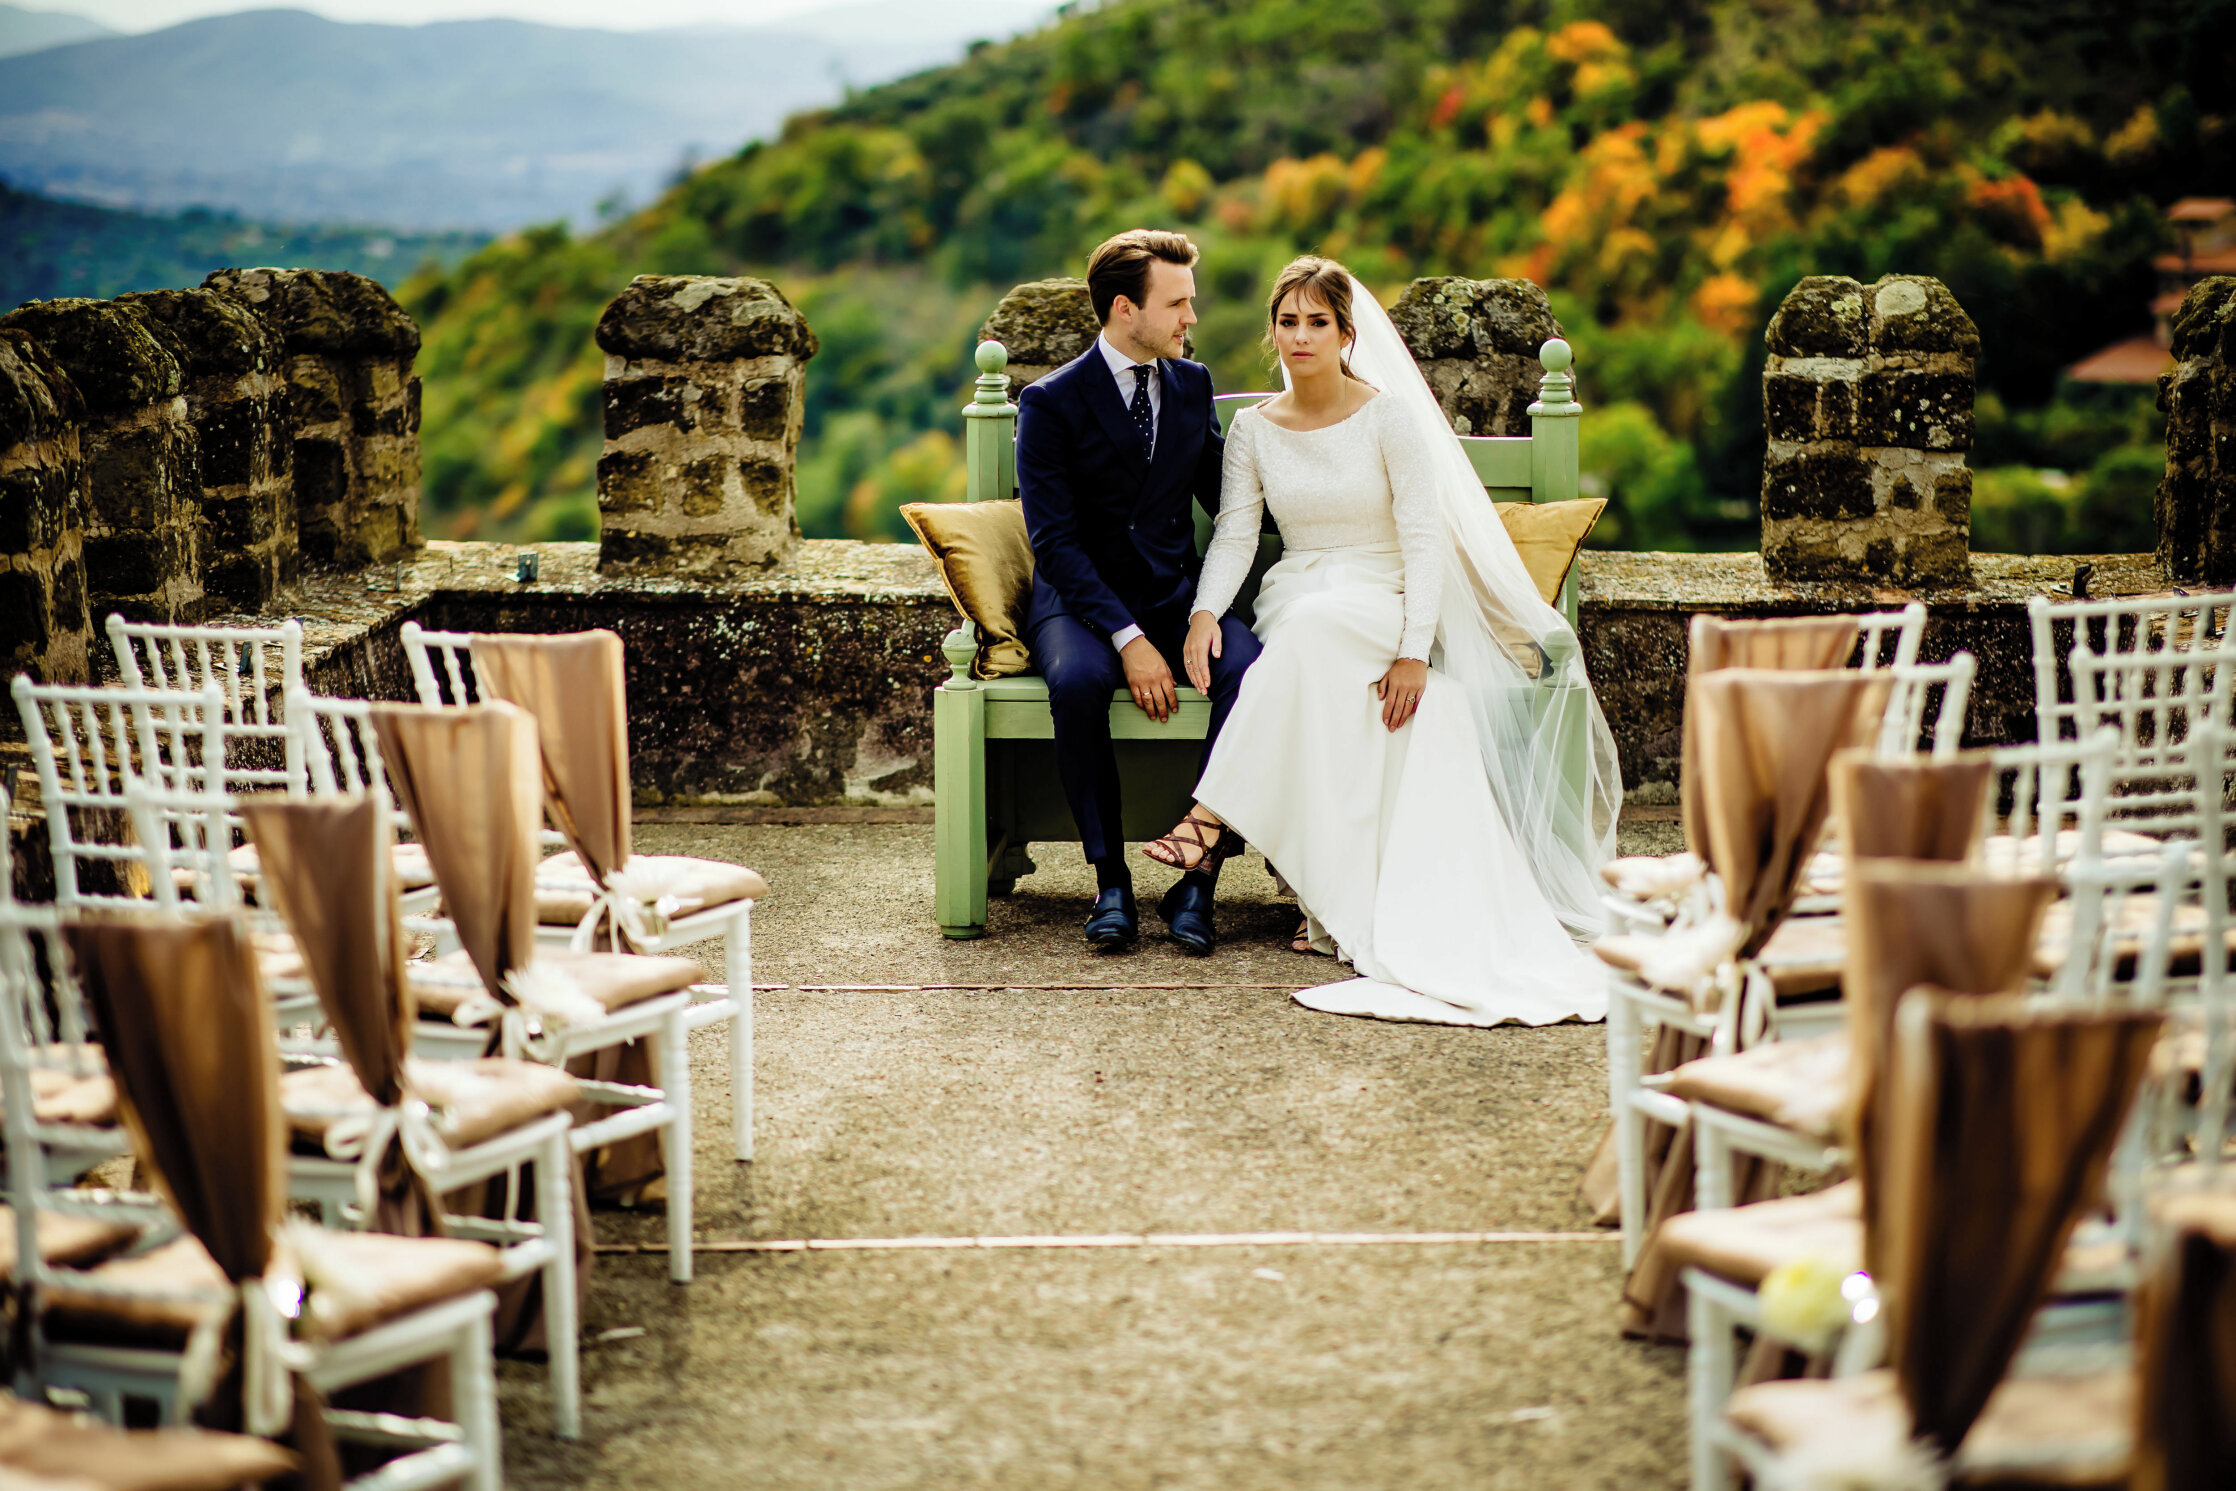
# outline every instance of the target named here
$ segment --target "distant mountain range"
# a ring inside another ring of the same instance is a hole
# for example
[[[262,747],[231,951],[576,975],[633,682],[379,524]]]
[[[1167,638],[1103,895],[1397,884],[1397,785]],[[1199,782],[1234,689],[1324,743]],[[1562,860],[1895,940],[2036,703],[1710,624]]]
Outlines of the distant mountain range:
[[[212,17],[141,35],[105,35],[0,58],[0,174],[19,188],[116,207],[160,212],[200,206],[269,221],[379,223],[406,230],[501,229],[556,219],[589,222],[597,205],[642,204],[691,160],[724,155],[750,139],[772,135],[789,113],[838,102],[851,90],[955,59],[970,40],[1023,30],[1053,11],[1047,0],[976,0],[970,4],[874,2],[788,22],[786,30],[592,31],[496,20],[400,26],[337,23],[301,11],[269,10]],[[0,7],[0,47],[76,18]]]
[[[72,14],[0,4],[0,57],[7,57],[71,43],[114,35],[111,29],[92,19]]]
[[[480,233],[407,234],[383,228],[340,225],[275,226],[196,208],[177,214],[145,214],[52,199],[16,190],[0,179],[0,313],[26,300],[74,296],[107,298],[126,291],[197,285],[214,268],[247,265],[280,265],[349,270],[395,285],[428,264],[452,265],[488,240]]]

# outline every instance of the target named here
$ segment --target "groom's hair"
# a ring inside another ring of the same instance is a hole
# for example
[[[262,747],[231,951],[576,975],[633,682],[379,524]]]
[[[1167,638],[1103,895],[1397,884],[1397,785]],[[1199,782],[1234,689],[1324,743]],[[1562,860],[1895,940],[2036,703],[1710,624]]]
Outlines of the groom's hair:
[[[1107,324],[1115,298],[1123,294],[1138,307],[1144,303],[1153,260],[1160,260],[1183,267],[1192,267],[1197,261],[1198,249],[1185,235],[1176,231],[1138,228],[1109,237],[1093,251],[1088,262],[1086,278],[1097,322]]]

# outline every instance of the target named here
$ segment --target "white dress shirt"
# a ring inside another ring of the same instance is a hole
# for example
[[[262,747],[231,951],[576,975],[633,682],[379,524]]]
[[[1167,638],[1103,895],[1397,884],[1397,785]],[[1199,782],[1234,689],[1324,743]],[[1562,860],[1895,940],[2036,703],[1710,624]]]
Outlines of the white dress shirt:
[[[1130,410],[1135,388],[1134,367],[1146,365],[1151,369],[1147,382],[1152,434],[1151,449],[1153,454],[1156,428],[1161,410],[1161,371],[1153,360],[1143,364],[1117,349],[1104,334],[1099,334],[1096,344],[1118,387],[1122,406]],[[1129,625],[1111,636],[1113,647],[1121,651],[1133,640],[1144,635],[1139,625]]]

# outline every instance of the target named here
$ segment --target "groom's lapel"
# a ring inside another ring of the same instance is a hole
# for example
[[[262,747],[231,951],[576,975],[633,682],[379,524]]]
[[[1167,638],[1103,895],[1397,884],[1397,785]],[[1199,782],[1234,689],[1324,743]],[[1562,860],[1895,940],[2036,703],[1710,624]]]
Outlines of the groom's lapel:
[[[1128,471],[1138,480],[1147,477],[1150,464],[1141,451],[1140,435],[1118,391],[1118,386],[1096,349],[1092,347],[1081,361],[1080,376],[1085,384],[1085,396],[1090,408],[1111,439]]]

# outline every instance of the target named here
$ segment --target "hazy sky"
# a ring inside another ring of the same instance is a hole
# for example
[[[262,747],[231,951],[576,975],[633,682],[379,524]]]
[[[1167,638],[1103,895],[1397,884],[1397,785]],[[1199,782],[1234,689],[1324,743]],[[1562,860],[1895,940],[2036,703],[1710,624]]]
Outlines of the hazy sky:
[[[559,25],[630,29],[711,23],[756,25],[794,15],[849,5],[854,0],[15,0],[26,8],[70,11],[90,17],[116,29],[139,32],[157,29],[200,16],[256,9],[294,8],[313,11],[338,20],[408,24],[430,21],[507,17]],[[919,9],[969,9],[969,0],[918,0]]]

